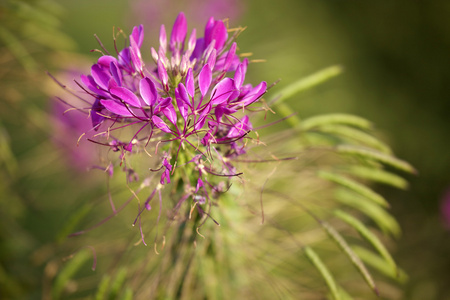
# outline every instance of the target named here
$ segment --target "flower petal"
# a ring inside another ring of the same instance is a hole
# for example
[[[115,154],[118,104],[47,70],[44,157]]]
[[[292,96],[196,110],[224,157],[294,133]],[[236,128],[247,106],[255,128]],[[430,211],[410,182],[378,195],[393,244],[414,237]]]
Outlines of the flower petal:
[[[223,71],[228,71],[232,63],[235,56],[237,44],[234,42],[231,46],[227,53],[226,59],[223,67]]]
[[[101,68],[99,64],[94,64],[91,68],[91,74],[96,84],[101,88],[105,90],[109,89],[108,88],[108,83],[111,77],[103,68]]]
[[[215,65],[217,56],[217,52],[216,49],[212,49],[211,53],[210,53],[208,58],[207,59],[207,63],[210,67],[212,71],[213,70]]]
[[[146,77],[142,79],[141,79],[139,84],[140,90],[140,94],[145,103],[150,106],[154,106],[156,102],[158,94],[157,93],[156,87],[152,80],[150,78]]]
[[[124,87],[113,87],[110,89],[110,93],[115,96],[122,100],[128,104],[129,104],[136,107],[142,107],[142,106],[138,97],[132,92],[126,88]]]
[[[242,120],[235,124],[230,130],[227,135],[228,138],[235,138],[244,136],[247,132],[248,131],[252,129],[252,126],[250,122],[249,123],[249,118],[247,115],[243,117]]]
[[[245,68],[243,64],[241,62],[237,68],[235,72],[234,79],[235,88],[238,90],[241,88],[243,83],[245,79]]]
[[[104,97],[105,98],[110,98],[110,95],[106,92],[98,88],[97,89],[97,85],[95,81],[91,75],[85,76],[87,75],[82,74],[80,77],[83,84],[88,87],[88,89],[100,96]]]
[[[122,72],[118,66],[117,61],[117,60],[115,61],[111,61],[110,64],[110,70],[111,74],[115,81],[119,86],[122,86]]]
[[[211,110],[212,109],[212,105],[213,104],[209,103],[200,114],[197,120],[196,121],[194,128],[196,131],[201,129],[203,126],[207,118],[206,118]]]
[[[158,114],[162,112],[171,102],[172,104],[172,98],[170,97],[166,98],[161,98],[159,99],[157,104],[154,110],[154,114]]]
[[[143,42],[144,36],[144,29],[142,24],[138,26],[136,26],[134,27],[131,35],[139,48],[141,47]]]
[[[120,116],[127,117],[133,117],[133,115],[127,107],[121,103],[115,100],[100,100],[100,102],[105,108],[111,112]]]
[[[192,54],[195,48],[196,44],[196,31],[195,27],[192,31],[188,41],[188,46],[186,52],[189,56]]]
[[[194,79],[193,74],[192,68],[189,68],[189,69],[186,76],[186,85],[187,91],[191,97],[194,97],[195,93]]]
[[[98,60],[98,64],[102,66],[103,67],[109,68],[112,61],[117,63],[117,59],[115,57],[108,55],[102,55]]]
[[[121,50],[118,55],[118,61],[120,66],[125,67],[126,67],[128,70],[131,59],[130,49],[128,47]]]
[[[161,54],[160,56],[157,65],[157,67],[158,75],[165,89],[168,88],[168,74],[166,68],[163,63],[161,59]]]
[[[163,109],[162,113],[168,118],[170,122],[176,126],[177,119],[177,115],[175,111],[174,107],[172,103],[170,103]]]
[[[170,129],[169,128],[165,122],[162,119],[155,115],[153,115],[152,118],[152,120],[155,126],[162,131],[167,133],[171,133]]]
[[[257,100],[265,93],[267,89],[267,85],[266,82],[263,81],[255,87],[250,91],[247,94],[243,99],[239,101],[240,105],[245,106],[247,106],[251,104]]]
[[[232,109],[228,109],[230,108],[225,107],[225,105],[220,105],[215,107],[215,114],[217,121],[219,121],[220,122],[223,115],[228,115],[233,114],[238,110]]]
[[[182,100],[187,106],[192,107],[192,103],[191,102],[187,91],[185,87],[181,82],[175,90],[175,95],[177,100]]]
[[[186,123],[187,120],[188,112],[188,106],[187,104],[180,95],[179,88],[175,89],[176,102],[181,115]],[[182,83],[179,84],[182,85]]]
[[[160,48],[165,52],[166,52],[167,46],[167,37],[165,27],[164,25],[161,25],[160,30],[159,40],[160,44]]]
[[[170,42],[170,50],[173,51],[178,48],[179,49],[181,49],[183,45],[187,32],[187,23],[185,15],[181,12],[177,17],[174,23],[172,30]],[[181,46],[181,47],[177,47],[177,44]]]
[[[220,20],[216,20],[216,22],[212,17],[208,22],[207,26],[205,28],[205,45],[209,45],[214,39],[216,41],[214,47],[219,51],[222,49],[228,37],[227,30],[227,29],[224,23]]]
[[[194,50],[191,56],[191,59],[196,59],[194,58],[200,59],[203,54],[203,53],[205,49],[205,40],[203,37],[196,39],[196,42]]]
[[[235,91],[233,79],[227,77],[227,78],[222,79],[213,89],[211,93],[211,101],[213,105],[218,105],[228,100],[231,94]]]
[[[206,93],[207,93],[211,83],[212,79],[212,72],[208,64],[205,64],[201,71],[200,72],[198,78],[200,91],[202,95],[202,97],[204,97]]]
[[[130,36],[130,48],[129,46],[130,52],[131,60],[133,64],[136,71],[141,72],[142,72],[142,66],[143,68],[141,54],[140,49],[137,43],[134,39],[133,36]]]
[[[103,109],[103,105],[100,103],[100,99],[98,98],[97,97],[91,109],[91,119],[94,130],[98,130],[99,125],[100,125],[105,118],[105,117],[98,113]]]

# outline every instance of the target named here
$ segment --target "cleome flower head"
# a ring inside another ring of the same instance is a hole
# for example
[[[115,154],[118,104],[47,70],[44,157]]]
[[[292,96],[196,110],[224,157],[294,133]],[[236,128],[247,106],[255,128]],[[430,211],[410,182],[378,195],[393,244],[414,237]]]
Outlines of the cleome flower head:
[[[91,105],[88,110],[95,134],[91,141],[121,152],[120,160],[122,164],[126,157],[143,151],[156,154],[157,166],[148,164],[149,174],[143,181],[154,188],[144,207],[151,210],[150,201],[157,190],[161,198],[161,189],[167,185],[182,182],[185,187],[184,194],[179,197],[176,207],[189,198],[196,204],[201,215],[206,211],[200,207],[215,195],[226,190],[226,181],[239,174],[233,165],[234,158],[245,153],[245,140],[252,128],[247,108],[259,100],[266,93],[267,85],[264,81],[255,86],[245,83],[245,77],[249,62],[248,58],[241,59],[237,52],[236,38],[241,30],[229,30],[222,20],[209,19],[201,37],[194,28],[188,36],[187,23],[184,13],[180,13],[176,19],[169,37],[163,24],[160,30],[159,47],[143,51],[144,29],[142,25],[134,27],[127,46],[113,55],[103,54],[92,67],[89,75],[82,75],[80,85],[89,99],[84,100]],[[143,61],[143,54],[150,54],[154,61]],[[125,138],[118,132],[133,132]],[[154,180],[155,172],[159,178]],[[230,31],[235,33],[229,38]]]

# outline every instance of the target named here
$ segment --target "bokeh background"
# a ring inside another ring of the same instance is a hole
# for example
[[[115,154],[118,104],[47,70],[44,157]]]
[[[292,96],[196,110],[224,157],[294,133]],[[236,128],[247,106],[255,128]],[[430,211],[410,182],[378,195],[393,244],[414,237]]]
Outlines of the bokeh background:
[[[270,83],[282,78],[276,89],[323,68],[337,64],[344,67],[343,74],[316,88],[303,93],[290,102],[301,117],[330,112],[354,113],[372,121],[377,125],[379,135],[391,145],[397,156],[411,162],[419,171],[419,175],[407,177],[411,184],[407,192],[384,188],[382,192],[392,205],[392,212],[399,220],[403,233],[392,252],[398,263],[410,275],[405,287],[404,299],[450,299],[450,203],[450,165],[450,100],[448,94],[450,82],[450,2],[444,0],[426,1],[376,1],[287,0],[283,1],[255,0],[192,1],[160,0],[76,0],[43,0],[25,1],[5,0],[0,3],[0,187],[0,293],[18,299],[40,299],[48,287],[47,280],[54,271],[48,261],[64,252],[65,238],[74,229],[62,227],[67,219],[81,217],[89,199],[96,199],[105,194],[104,180],[93,172],[85,173],[87,163],[66,149],[76,147],[76,141],[69,140],[54,112],[58,110],[49,94],[60,92],[46,74],[46,70],[56,74],[69,70],[86,72],[98,55],[89,51],[99,47],[93,35],[97,34],[108,49],[112,49],[113,27],[129,32],[133,25],[145,24],[147,46],[154,45],[158,38],[159,24],[164,23],[168,29],[180,10],[187,14],[190,28],[203,26],[210,15],[215,14],[216,18],[228,18],[231,26],[249,26],[239,39],[240,52],[253,52],[253,58],[267,60],[252,66],[248,76],[254,82],[265,80]]]

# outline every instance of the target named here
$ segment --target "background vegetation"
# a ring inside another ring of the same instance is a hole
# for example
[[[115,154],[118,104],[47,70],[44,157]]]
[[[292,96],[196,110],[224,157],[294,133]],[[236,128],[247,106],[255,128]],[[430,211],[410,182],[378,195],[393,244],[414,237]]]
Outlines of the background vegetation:
[[[302,77],[328,66],[338,64],[344,67],[344,73],[319,87],[303,93],[292,103],[300,117],[329,112],[355,113],[374,122],[382,139],[388,142],[398,156],[412,163],[420,174],[408,178],[411,184],[407,192],[379,187],[390,201],[393,215],[399,220],[403,233],[392,252],[398,263],[410,276],[405,286],[404,299],[449,299],[450,290],[448,286],[450,263],[449,221],[443,218],[442,203],[450,186],[449,119],[450,104],[448,100],[450,31],[449,20],[450,6],[448,1],[324,1],[286,1],[250,0],[245,1],[230,1],[237,9],[226,11],[230,16],[230,24],[248,26],[239,41],[241,52],[253,51],[253,57],[267,60],[250,68],[249,78],[271,82],[282,79],[277,88],[281,88]],[[128,29],[139,23],[145,23],[148,46],[155,43],[160,22],[170,26],[179,10],[183,10],[190,16],[199,16],[198,7],[191,7],[183,1],[170,1],[170,6],[159,1],[109,1],[103,0],[53,1],[10,1],[0,3],[0,85],[2,92],[0,107],[0,243],[0,272],[1,292],[20,298],[39,299],[48,288],[55,271],[62,265],[61,259],[77,243],[63,239],[74,228],[61,228],[67,219],[81,217],[89,207],[89,199],[96,199],[105,194],[104,182],[96,174],[81,172],[71,165],[68,153],[58,148],[63,142],[55,142],[52,133],[56,121],[48,116],[53,106],[47,95],[52,88],[45,71],[57,72],[78,67],[85,70],[97,56],[88,52],[97,46],[93,33],[97,34],[108,48],[112,47],[112,26]],[[200,27],[210,15],[199,15],[204,18],[195,25]]]

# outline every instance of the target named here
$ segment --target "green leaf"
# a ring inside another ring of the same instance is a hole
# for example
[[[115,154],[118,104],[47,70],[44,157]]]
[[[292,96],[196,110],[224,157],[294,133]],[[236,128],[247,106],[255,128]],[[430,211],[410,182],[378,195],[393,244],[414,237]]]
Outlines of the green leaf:
[[[375,192],[366,186],[354,180],[348,178],[341,175],[325,171],[319,171],[318,176],[324,179],[334,182],[354,191],[359,194],[371,200],[376,203],[385,207],[389,207],[388,202],[379,194]]]
[[[370,243],[380,254],[386,261],[392,269],[396,272],[397,268],[396,264],[389,252],[381,242],[376,235],[371,232],[361,221],[350,215],[340,210],[336,210],[333,214],[345,222],[358,231],[360,235]]]
[[[325,230],[328,234],[339,246],[349,258],[353,264],[361,274],[368,285],[378,296],[379,294],[374,281],[372,277],[362,261],[361,260],[356,253],[353,252],[353,251],[343,237],[336,231],[334,227],[323,221],[319,221],[320,224]]]
[[[400,176],[390,172],[381,169],[377,169],[358,165],[359,166],[353,166],[349,167],[348,172],[363,179],[366,179],[372,181],[389,185],[404,190],[408,188],[408,182]]]
[[[392,152],[390,148],[384,143],[379,140],[373,136],[365,132],[358,129],[343,125],[335,124],[330,125],[323,125],[319,126],[316,130],[322,132],[330,134],[337,136],[340,136],[359,143],[369,147],[374,148],[384,153],[390,154]]]
[[[347,125],[366,130],[372,129],[373,126],[371,122],[363,118],[349,114],[332,113],[334,114],[328,114],[311,117],[302,121],[301,126],[303,130],[309,130],[318,127],[328,125],[337,125],[335,124]]]
[[[359,195],[354,192],[344,188],[336,189],[335,199],[340,202],[354,208],[363,213],[372,219],[380,228],[383,232],[392,234],[395,238],[401,235],[401,230],[399,225],[395,218],[391,216],[388,212],[377,204],[371,201],[366,198]]]
[[[123,268],[119,270],[116,276],[114,281],[112,282],[110,292],[108,298],[110,300],[118,299],[117,298],[118,296],[123,287],[123,285],[125,281],[127,273],[126,269]]]
[[[299,80],[289,85],[283,89],[277,94],[268,101],[270,102],[276,100],[275,105],[279,105],[284,101],[301,92],[316,86],[342,73],[342,66],[335,65],[321,70]]]
[[[303,250],[306,256],[316,268],[320,273],[324,279],[327,285],[335,300],[341,300],[340,294],[338,291],[338,286],[335,281],[333,276],[317,254],[311,247],[305,246]]]
[[[132,300],[133,298],[133,290],[131,288],[127,287],[125,290],[125,291],[122,298],[120,299],[123,300]]]
[[[365,147],[349,145],[340,145],[336,146],[336,150],[340,153],[358,157],[365,159],[374,160],[390,166],[408,173],[416,174],[417,172],[410,164],[405,161],[399,159],[390,155],[370,149]]]
[[[61,299],[62,294],[66,285],[73,276],[84,264],[89,258],[92,254],[87,250],[82,250],[76,254],[71,258],[60,272],[56,278],[52,288],[52,299]]]
[[[97,292],[95,296],[95,300],[101,300],[105,299],[105,295],[107,294],[108,288],[110,281],[110,276],[106,275],[104,275],[99,285],[98,286]]]
[[[296,113],[288,104],[284,103],[281,103],[277,105],[276,109],[277,110],[275,111],[283,117],[291,116],[285,120],[291,127],[295,128],[299,128],[299,127],[301,120]]]
[[[353,246],[352,248],[354,252],[358,254],[358,255],[365,263],[378,271],[383,274],[391,278],[396,280],[401,283],[405,283],[408,279],[407,274],[402,270],[398,268],[394,270],[388,262],[383,258],[372,252],[362,247],[358,246]]]

